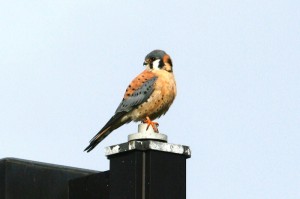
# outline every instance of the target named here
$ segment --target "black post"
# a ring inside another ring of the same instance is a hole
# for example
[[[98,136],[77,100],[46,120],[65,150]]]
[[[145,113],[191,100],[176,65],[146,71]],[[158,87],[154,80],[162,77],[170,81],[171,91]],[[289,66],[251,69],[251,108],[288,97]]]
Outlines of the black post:
[[[186,159],[190,157],[190,149],[186,146],[171,144],[159,141],[149,140],[135,140],[122,144],[110,147],[107,150],[107,155],[110,162],[110,199],[172,199],[186,199]]]

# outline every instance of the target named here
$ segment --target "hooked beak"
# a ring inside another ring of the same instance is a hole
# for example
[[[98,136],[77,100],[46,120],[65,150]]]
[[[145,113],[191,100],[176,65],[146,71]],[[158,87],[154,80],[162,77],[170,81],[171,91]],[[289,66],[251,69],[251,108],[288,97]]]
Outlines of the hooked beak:
[[[143,64],[145,66],[147,66],[149,64],[150,60],[148,59],[146,59]]]

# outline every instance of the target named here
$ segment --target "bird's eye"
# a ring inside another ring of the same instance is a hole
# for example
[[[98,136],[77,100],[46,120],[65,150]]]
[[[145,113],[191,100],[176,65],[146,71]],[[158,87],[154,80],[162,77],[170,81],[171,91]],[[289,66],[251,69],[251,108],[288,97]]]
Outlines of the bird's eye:
[[[150,57],[151,61],[155,61],[156,59],[157,58],[153,57],[151,59]]]

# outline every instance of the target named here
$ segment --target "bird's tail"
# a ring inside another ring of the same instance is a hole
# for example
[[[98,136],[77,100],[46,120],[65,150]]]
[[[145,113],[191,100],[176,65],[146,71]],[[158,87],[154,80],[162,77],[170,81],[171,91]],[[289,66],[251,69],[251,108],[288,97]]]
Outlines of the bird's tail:
[[[125,121],[121,122],[121,118],[127,113],[125,112],[118,112],[120,113],[116,113],[107,123],[90,141],[90,142],[89,146],[86,147],[84,151],[90,152],[92,150],[104,139],[114,130],[116,129],[125,123],[129,122],[127,121]]]
[[[110,126],[108,127],[102,131],[101,131],[91,139],[89,146],[88,146],[83,150],[89,152],[92,150],[104,139],[113,131],[109,129],[111,129],[111,126]]]

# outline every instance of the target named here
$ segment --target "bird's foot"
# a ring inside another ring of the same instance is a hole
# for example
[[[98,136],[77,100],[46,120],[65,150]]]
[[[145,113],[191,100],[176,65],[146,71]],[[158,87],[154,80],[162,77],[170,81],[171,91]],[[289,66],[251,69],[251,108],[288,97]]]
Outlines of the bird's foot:
[[[153,127],[154,132],[159,133],[158,130],[158,128],[156,128],[160,125],[156,122],[151,121],[153,120],[149,120],[151,119],[147,116],[145,120],[142,122],[147,124],[147,126],[146,130],[148,130],[148,129],[151,124],[152,129]]]

